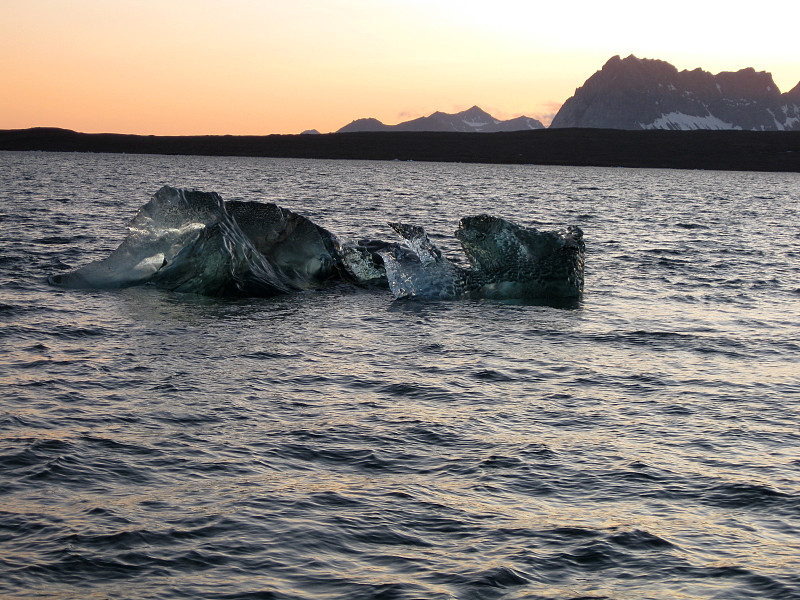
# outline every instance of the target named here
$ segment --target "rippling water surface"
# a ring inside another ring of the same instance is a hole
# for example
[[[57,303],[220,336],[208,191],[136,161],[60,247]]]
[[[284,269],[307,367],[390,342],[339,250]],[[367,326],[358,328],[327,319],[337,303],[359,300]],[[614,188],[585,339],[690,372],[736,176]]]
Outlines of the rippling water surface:
[[[409,599],[558,598],[800,598],[800,178],[795,174],[0,152],[0,598],[398,598]],[[216,191],[225,199],[272,201],[305,215],[343,238],[394,236],[384,222],[403,221],[425,226],[435,243],[454,255],[459,249],[452,233],[460,216],[487,212],[542,229],[579,224],[587,241],[586,292],[570,305],[394,301],[389,292],[349,286],[270,299],[219,300],[139,288],[99,292],[49,287],[45,277],[106,256],[122,241],[127,220],[164,184]]]

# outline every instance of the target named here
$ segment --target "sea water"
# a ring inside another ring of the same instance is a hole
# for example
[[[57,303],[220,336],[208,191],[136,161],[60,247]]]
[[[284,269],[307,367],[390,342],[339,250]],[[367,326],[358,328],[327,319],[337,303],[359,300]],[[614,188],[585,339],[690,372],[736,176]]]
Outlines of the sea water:
[[[397,598],[408,599],[559,598],[800,598],[800,176],[792,174],[419,163],[32,153],[0,154],[0,598]],[[543,230],[580,225],[587,245],[584,295],[574,302],[396,301],[388,290],[342,285],[267,299],[214,299],[142,287],[105,291],[60,289],[46,279],[108,255],[126,236],[125,223],[164,184],[218,192],[224,199],[274,202],[308,217],[342,239],[395,239],[387,221],[422,225],[445,254],[464,262],[453,232],[461,216],[488,213]]]

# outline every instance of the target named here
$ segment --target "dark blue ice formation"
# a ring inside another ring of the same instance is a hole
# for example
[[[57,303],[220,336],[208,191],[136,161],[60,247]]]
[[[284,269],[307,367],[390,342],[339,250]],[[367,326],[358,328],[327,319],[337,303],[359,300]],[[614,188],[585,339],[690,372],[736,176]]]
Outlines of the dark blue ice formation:
[[[456,299],[465,298],[519,299],[534,298],[571,298],[582,294],[585,247],[581,230],[577,226],[555,232],[522,227],[500,218],[484,215],[462,218],[456,234],[471,265],[466,269],[448,260],[428,238],[422,227],[395,223],[389,225],[403,238],[401,242],[365,240],[343,242],[305,217],[271,203],[223,201],[219,194],[173,188],[165,185],[142,207],[128,225],[129,235],[111,255],[70,272],[48,278],[52,284],[70,288],[104,289],[147,284],[174,291],[216,296],[249,296],[262,297],[324,287],[344,281],[364,286],[388,286],[396,298]]]

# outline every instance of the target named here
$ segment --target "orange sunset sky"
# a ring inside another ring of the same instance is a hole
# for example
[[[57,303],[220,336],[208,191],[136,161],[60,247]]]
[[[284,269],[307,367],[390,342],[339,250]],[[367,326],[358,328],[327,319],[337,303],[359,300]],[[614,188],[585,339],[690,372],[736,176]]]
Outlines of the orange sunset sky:
[[[84,131],[153,134],[247,134],[298,133],[308,128],[331,132],[359,117],[374,117],[390,124],[438,111],[455,112],[477,104],[500,119],[526,114],[547,123],[563,102],[614,54],[663,59],[682,69],[702,68],[714,73],[748,67],[771,72],[780,90],[786,92],[800,81],[800,47],[797,43],[797,0],[766,3],[676,2],[544,2],[496,0],[489,2],[418,0],[0,0],[0,129],[52,126]]]

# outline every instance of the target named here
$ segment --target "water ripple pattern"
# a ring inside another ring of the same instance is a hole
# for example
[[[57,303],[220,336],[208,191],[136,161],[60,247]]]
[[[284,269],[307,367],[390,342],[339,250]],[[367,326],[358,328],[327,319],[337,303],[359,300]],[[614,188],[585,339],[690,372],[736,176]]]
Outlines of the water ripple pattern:
[[[0,598],[443,599],[800,599],[800,230],[800,182],[796,174],[78,154],[0,153],[0,385]],[[47,277],[105,257],[118,246],[136,209],[164,184],[219,192],[226,200],[275,202],[346,238],[392,238],[387,221],[421,224],[444,253],[458,255],[454,231],[461,216],[492,213],[525,226],[553,229],[574,223],[583,229],[587,246],[584,296],[572,303],[395,301],[388,290],[346,285],[266,299],[217,299],[144,287],[102,291],[48,286]]]

